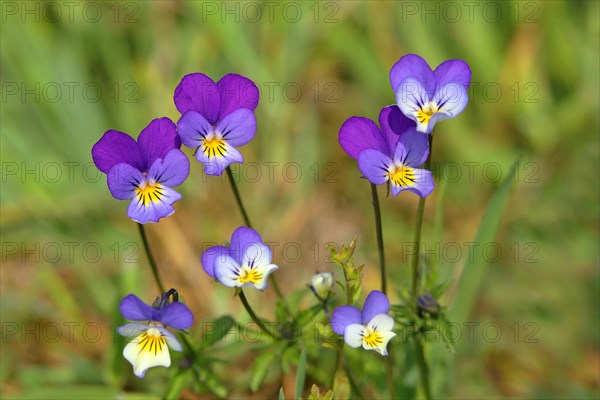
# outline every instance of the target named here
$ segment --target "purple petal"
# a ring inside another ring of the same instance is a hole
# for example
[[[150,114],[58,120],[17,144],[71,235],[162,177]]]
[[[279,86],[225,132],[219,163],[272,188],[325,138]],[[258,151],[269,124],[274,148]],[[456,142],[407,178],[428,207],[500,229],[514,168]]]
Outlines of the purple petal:
[[[230,252],[228,247],[222,246],[212,246],[203,253],[201,257],[201,263],[204,270],[211,277],[215,278],[214,267],[216,262],[218,258],[221,258],[226,256],[230,256]]]
[[[390,81],[394,92],[397,92],[401,82],[407,78],[412,77],[421,83],[428,92],[432,93],[435,89],[436,78],[426,61],[420,56],[413,54],[409,54],[400,58],[400,59],[392,68],[390,72]]]
[[[388,179],[388,172],[389,168],[392,164],[392,160],[386,155],[376,150],[368,149],[361,152],[358,158],[358,167],[362,174],[372,183],[377,185],[385,183]]]
[[[137,321],[146,320],[150,321],[153,320],[153,315],[156,309],[146,304],[134,294],[129,294],[121,301],[120,306],[120,310],[124,318]]]
[[[190,171],[190,163],[186,155],[180,149],[173,149],[164,156],[164,158],[158,159],[152,164],[147,175],[149,180],[153,180],[163,185],[170,187],[175,187],[182,184],[188,176]]]
[[[147,168],[156,160],[164,157],[167,153],[173,149],[178,149],[182,146],[179,138],[175,124],[167,117],[152,120],[148,125],[140,134],[138,138],[138,147]]]
[[[247,249],[248,249],[254,244],[258,243],[262,243],[262,239],[260,235],[254,230],[250,228],[241,226],[237,228],[232,234],[231,242],[230,247],[230,251],[233,258],[237,263],[242,264],[244,255]]]
[[[173,302],[166,305],[155,314],[156,320],[175,329],[189,329],[193,324],[194,320],[193,315],[189,308],[184,304],[180,302]]]
[[[233,287],[240,286],[239,278],[240,266],[233,258],[229,256],[225,256],[216,258],[214,268],[214,273],[219,282],[228,287]]]
[[[216,130],[220,132],[228,143],[235,147],[242,146],[250,142],[255,135],[256,131],[256,119],[253,112],[248,109],[238,109],[228,115],[218,123]]]
[[[217,85],[210,78],[203,74],[199,73],[185,75],[176,88],[174,94],[174,101],[177,108],[182,115],[189,111],[196,111],[206,118],[212,125],[217,122],[219,115],[221,99]]]
[[[418,167],[426,161],[429,151],[428,135],[418,132],[415,125],[413,124],[411,129],[407,130],[400,137],[394,155],[394,161],[414,168]]]
[[[175,211],[171,204],[181,199],[181,195],[169,187],[163,186],[161,189],[161,193],[159,201],[154,199],[144,204],[141,200],[140,196],[135,196],[131,201],[127,211],[128,217],[133,220],[142,224],[150,222],[156,223],[162,218],[167,217],[174,213]]]
[[[227,74],[218,81],[217,85],[221,98],[219,120],[221,120],[235,110],[242,108],[248,109],[252,111],[256,109],[259,99],[259,91],[257,86],[248,78],[235,74]]]
[[[452,60],[448,60],[439,65],[434,71],[434,75],[437,81],[437,87],[443,86],[449,83],[459,83],[468,91],[470,84],[472,72],[466,61],[454,59]]]
[[[332,315],[331,322],[331,326],[334,332],[340,335],[344,335],[344,332],[347,326],[353,324],[361,324],[361,313],[356,307],[348,305],[344,305],[339,307],[334,310]]]
[[[192,148],[196,148],[200,146],[203,138],[213,131],[213,127],[206,119],[206,118],[196,111],[188,111],[178,120],[177,127],[178,135],[185,146]]]
[[[372,290],[366,298],[362,312],[362,323],[365,325],[375,316],[379,314],[387,314],[390,304],[387,296],[380,291],[376,290]]]
[[[401,134],[415,126],[415,123],[404,115],[397,105],[392,105],[381,109],[379,116],[379,121],[382,132],[389,149],[389,155],[393,154]]]
[[[93,160],[97,168],[104,173],[107,174],[112,167],[117,164],[124,163],[129,164],[138,169],[144,170],[144,164],[136,143],[134,139],[124,133],[113,130],[108,130],[102,137],[92,148],[92,154]]]
[[[387,144],[381,132],[377,126],[372,120],[362,117],[351,117],[344,122],[340,129],[338,137],[341,146],[350,157],[357,159],[361,151],[368,149],[375,149],[385,154],[390,154]]]
[[[431,172],[427,170],[421,169],[414,169],[415,177],[415,184],[410,187],[406,188],[406,190],[414,193],[423,198],[428,196],[433,190],[435,185],[433,177]]]
[[[224,148],[221,155],[209,154],[208,151],[204,151],[200,147],[196,153],[196,160],[204,164],[204,173],[208,175],[220,176],[230,164],[237,162],[238,163],[243,163],[244,159],[241,153],[234,147],[224,140]]]
[[[120,200],[124,200],[132,198],[135,194],[135,191],[141,183],[147,179],[144,176],[139,170],[128,164],[123,163],[112,166],[107,176],[108,187],[113,197]]]

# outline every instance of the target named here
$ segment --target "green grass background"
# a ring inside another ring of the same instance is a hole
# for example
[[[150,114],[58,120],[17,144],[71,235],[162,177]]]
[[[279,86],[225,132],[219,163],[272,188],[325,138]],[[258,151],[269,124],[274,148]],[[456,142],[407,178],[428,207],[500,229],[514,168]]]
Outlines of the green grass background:
[[[249,166],[260,166],[261,177],[255,179],[255,170],[241,168],[240,188],[254,224],[265,240],[280,243],[274,252],[281,286],[288,292],[301,289],[316,270],[332,270],[324,252],[328,242],[347,243],[358,233],[357,261],[366,264],[364,291],[378,288],[379,279],[369,186],[337,143],[337,133],[344,120],[353,115],[376,118],[381,107],[395,102],[388,78],[389,68],[405,53],[420,53],[433,67],[450,58],[466,59],[474,72],[469,106],[457,119],[441,122],[435,132],[434,162],[459,168],[437,168],[437,183],[447,171],[445,202],[437,211],[438,189],[427,203],[423,239],[432,241],[434,220],[443,209],[441,276],[453,280],[444,302],[452,305],[453,291],[487,202],[515,159],[521,162],[495,246],[503,251],[490,265],[468,320],[479,322],[473,340],[461,339],[451,372],[454,382],[446,396],[452,398],[598,398],[600,367],[598,297],[599,139],[599,3],[594,1],[473,3],[415,2],[274,2],[270,10],[262,3],[183,2],[60,3],[2,2],[0,75],[2,80],[1,124],[2,350],[0,377],[3,397],[100,398],[119,392],[162,394],[167,373],[153,370],[143,382],[134,377],[120,353],[124,343],[112,334],[119,321],[118,301],[131,291],[150,301],[157,294],[133,223],[125,217],[126,203],[114,200],[92,165],[90,149],[107,129],[117,129],[136,137],[152,118],[167,116],[176,121],[179,116],[171,97],[182,75],[201,71],[216,80],[230,71],[251,77],[261,89],[257,137],[241,150]],[[225,179],[203,176],[201,166],[193,162],[190,177],[179,190],[183,195],[173,216],[147,228],[167,286],[176,286],[199,320],[229,313],[248,319],[231,292],[210,281],[200,267],[199,256],[207,244],[224,241],[242,221]],[[402,244],[411,240],[417,199],[408,194],[386,199],[382,189],[385,239],[391,286],[396,290],[409,283],[408,261]],[[227,369],[235,395],[267,398],[294,379],[284,374],[267,379],[266,389],[252,395],[247,386],[251,356],[240,346],[218,353],[224,360],[240,351],[241,359]],[[249,294],[260,315],[272,316],[273,292]],[[490,341],[481,327],[494,322],[502,332],[497,342]],[[458,258],[450,247],[456,243],[463,253]],[[298,165],[303,175],[292,183]],[[273,178],[266,163],[273,163]]]

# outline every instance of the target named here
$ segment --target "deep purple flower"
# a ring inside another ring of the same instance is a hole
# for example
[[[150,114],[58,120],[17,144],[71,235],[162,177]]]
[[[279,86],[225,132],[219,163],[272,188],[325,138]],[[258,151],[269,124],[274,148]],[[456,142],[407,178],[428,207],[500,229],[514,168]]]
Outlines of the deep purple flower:
[[[409,54],[402,57],[392,68],[390,72],[391,85],[395,93],[398,106],[406,116],[416,122],[418,132],[431,133],[437,121],[455,117],[463,111],[469,100],[467,92],[471,81],[471,71],[467,63],[461,60],[448,60],[442,63],[433,71],[422,57],[413,54]]]
[[[244,159],[236,147],[245,145],[254,137],[256,130],[256,122],[254,111],[258,104],[259,94],[257,86],[249,79],[239,75],[231,74],[226,75],[216,83],[204,74],[194,73],[185,76],[175,90],[174,97],[175,105],[182,115],[177,124],[178,133],[185,146],[196,149],[195,156],[198,161],[204,164],[205,173],[211,175],[221,175],[227,166],[234,162],[243,163]]]
[[[394,196],[403,190],[408,190],[422,197],[429,195],[433,189],[434,182],[430,171],[418,168],[427,158],[429,151],[428,138],[424,135],[417,132],[414,122],[405,117],[397,106],[390,106],[382,109],[379,116],[381,131],[374,122],[366,118],[358,117],[353,117],[347,120],[342,126],[339,133],[339,142],[348,155],[358,159],[359,169],[370,182],[377,185],[389,182]]]
[[[188,307],[178,301],[168,302],[169,297],[176,292],[172,288],[169,292],[165,293],[151,306],[146,304],[133,294],[129,294],[121,301],[120,309],[124,318],[136,321],[147,321],[149,323],[131,322],[117,328],[118,333],[123,336],[134,337],[132,341],[124,348],[123,355],[132,365],[136,376],[143,378],[147,369],[156,366],[170,367],[171,360],[168,348],[178,352],[182,351],[182,346],[175,336],[165,327],[168,326],[178,330],[190,328],[193,324],[193,316]]]
[[[202,266],[206,273],[226,286],[231,287],[253,286],[257,289],[262,290],[266,288],[268,275],[279,267],[271,263],[272,259],[271,249],[264,244],[259,234],[251,228],[239,227],[232,234],[230,246],[212,246],[202,254],[201,260]]]
[[[346,305],[339,307],[334,310],[331,321],[331,326],[334,332],[344,336],[344,341],[350,346],[356,348],[362,345],[365,350],[376,350],[382,355],[387,355],[387,342],[397,335],[392,331],[394,324],[394,320],[388,314],[390,304],[386,295],[379,291],[375,290],[370,292],[365,301],[362,312],[354,306]]]
[[[183,183],[189,174],[190,166],[189,161],[180,148],[181,142],[177,134],[175,124],[168,118],[159,118],[152,121],[140,134],[137,142],[125,133],[113,130],[108,130],[92,149],[92,157],[97,168],[107,175],[109,189],[114,198],[121,200],[131,199],[127,212],[128,217],[139,223],[155,222],[174,213],[173,203],[181,199],[181,195],[171,188]]]

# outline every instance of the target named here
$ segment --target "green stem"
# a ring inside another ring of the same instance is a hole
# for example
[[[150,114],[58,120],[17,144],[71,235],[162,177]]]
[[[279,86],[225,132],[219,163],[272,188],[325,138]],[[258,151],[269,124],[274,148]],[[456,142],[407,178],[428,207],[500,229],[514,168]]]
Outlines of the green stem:
[[[248,215],[242,201],[240,193],[234,178],[230,167],[227,167],[226,169],[228,177],[236,202],[241,213],[245,224],[248,228],[252,228],[252,226]],[[271,274],[268,279],[274,289],[277,296],[282,300],[287,311],[289,315],[293,316],[293,314],[287,303],[278,283],[275,277]]]
[[[252,228],[249,218],[244,206],[236,183],[234,179],[233,174],[229,166],[226,169],[230,184],[235,197],[237,203],[242,215],[244,222],[247,227]]]
[[[415,306],[418,295],[419,287],[419,270],[420,248],[422,225],[426,198],[420,198],[417,213],[414,240],[414,244],[412,258],[412,293]],[[429,151],[428,156],[424,164],[424,169],[428,170],[430,169],[432,152],[433,136],[433,132],[429,136]]]
[[[252,320],[256,323],[259,328],[272,339],[277,340],[277,338],[268,330],[260,319],[256,315],[248,302],[242,289],[240,289],[239,294],[240,299],[244,307],[250,316]]]
[[[415,337],[415,343],[416,357],[419,370],[420,374],[421,384],[425,397],[428,400],[432,399],[429,378],[429,373],[428,368],[425,357],[424,350],[424,345]]]
[[[417,311],[417,301],[419,294],[419,270],[420,248],[422,225],[426,198],[421,198],[419,202],[415,229],[413,254],[412,261],[412,294],[416,313]],[[424,352],[424,345],[415,337],[415,346],[417,362],[420,374],[421,385],[427,400],[431,399],[431,394],[429,378],[429,372]],[[424,169],[430,170],[431,160],[432,156],[433,132],[429,136],[429,151],[428,156],[424,164]]]
[[[149,244],[147,238],[144,226],[143,224],[138,223],[139,232],[141,237],[146,254],[153,274],[155,281],[161,292],[161,293],[165,293],[164,287],[160,279],[158,272],[158,268],[154,258],[151,252]]]
[[[378,198],[377,187],[375,184],[371,184],[371,188],[376,229],[377,242],[379,257],[380,268],[381,278],[381,291],[385,294],[387,294],[387,289],[385,267],[385,259],[383,237],[382,228],[380,207]]]

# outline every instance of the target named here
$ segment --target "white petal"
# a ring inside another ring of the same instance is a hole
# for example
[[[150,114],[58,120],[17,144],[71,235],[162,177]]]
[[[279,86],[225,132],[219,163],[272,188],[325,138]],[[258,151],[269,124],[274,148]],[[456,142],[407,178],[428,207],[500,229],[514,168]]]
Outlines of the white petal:
[[[356,348],[360,347],[363,343],[363,336],[365,329],[364,325],[358,324],[351,324],[346,327],[344,334],[344,339],[345,343],[351,347]]]
[[[228,256],[222,256],[215,259],[214,270],[215,276],[224,286],[230,287],[241,286],[238,278],[240,270],[240,266],[232,257]]]
[[[270,264],[272,259],[272,255],[271,251],[269,247],[261,243],[253,243],[246,248],[243,256],[242,265],[255,266],[261,266]]]
[[[253,269],[261,276],[259,280],[254,283],[249,283],[259,290],[262,290],[266,288],[267,284],[267,279],[270,273],[278,269],[278,266],[273,264],[268,264],[266,265],[255,266]]]
[[[386,331],[392,331],[394,324],[394,319],[390,316],[386,314],[377,314],[368,322],[367,327],[372,330],[381,332]]]
[[[422,106],[429,103],[430,99],[426,90],[419,81],[413,78],[406,78],[401,82],[396,91],[396,97],[397,105],[405,116],[415,121],[419,132],[426,132],[428,128],[427,124],[421,123],[418,118],[418,111],[421,110]]]
[[[437,120],[452,118],[461,113],[465,108],[469,100],[467,91],[462,84],[456,83],[450,83],[437,90],[433,98],[433,102],[438,106],[438,113],[446,114],[443,116],[437,116]]]
[[[165,328],[157,326],[156,327],[163,335],[169,348],[175,351],[179,352],[183,351],[182,346],[178,340],[175,336],[175,335]]]
[[[133,365],[134,374],[140,378],[143,378],[147,369],[157,366],[169,367],[171,363],[170,354],[165,340],[161,335],[160,331],[154,327],[150,327],[148,330],[143,332],[129,343],[123,350],[123,356]]]
[[[382,355],[387,355],[387,342],[397,335],[394,332],[388,331],[386,332],[376,332],[379,336],[381,343],[378,343],[377,346],[369,346],[364,340],[362,344],[364,349],[371,350],[375,350]]]

